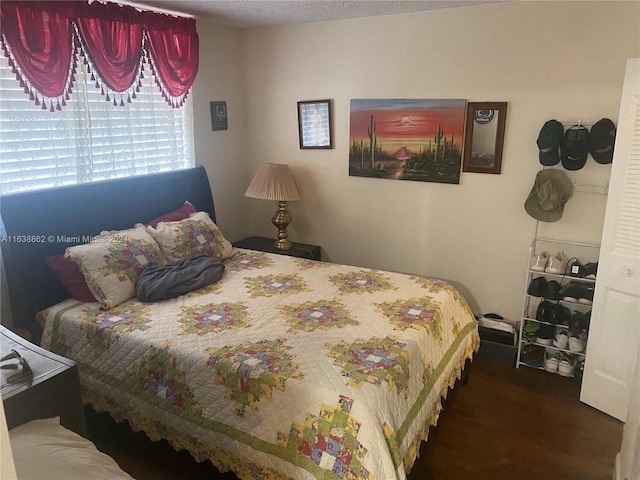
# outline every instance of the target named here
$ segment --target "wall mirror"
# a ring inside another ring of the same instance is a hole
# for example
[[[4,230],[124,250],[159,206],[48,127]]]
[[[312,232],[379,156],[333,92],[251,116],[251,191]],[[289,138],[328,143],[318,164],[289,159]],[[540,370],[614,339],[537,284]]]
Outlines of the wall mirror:
[[[463,172],[501,174],[502,155],[506,121],[507,102],[468,102],[466,118],[463,163]]]

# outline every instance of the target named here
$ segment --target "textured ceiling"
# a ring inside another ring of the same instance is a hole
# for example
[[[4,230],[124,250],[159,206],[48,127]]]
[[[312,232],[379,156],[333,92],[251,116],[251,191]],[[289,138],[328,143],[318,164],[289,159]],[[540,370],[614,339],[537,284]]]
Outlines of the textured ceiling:
[[[221,24],[243,28],[305,23],[414,12],[435,9],[459,7],[483,3],[489,3],[501,0],[347,0],[138,0],[134,2],[122,2],[141,7],[148,6],[170,11],[188,14]]]

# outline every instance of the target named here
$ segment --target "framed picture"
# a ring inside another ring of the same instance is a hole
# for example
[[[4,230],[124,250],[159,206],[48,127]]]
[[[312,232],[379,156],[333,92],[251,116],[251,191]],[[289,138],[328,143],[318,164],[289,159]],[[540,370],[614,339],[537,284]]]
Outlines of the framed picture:
[[[467,107],[463,163],[463,172],[467,172],[497,174],[501,174],[502,155],[506,121],[507,102],[468,102]]]
[[[331,100],[316,100],[314,101],[301,101],[297,103],[298,109],[299,143],[301,149],[332,149]]]
[[[220,130],[228,130],[227,107],[227,103],[224,101],[211,101],[210,104],[211,113],[212,129],[213,131]]]
[[[466,108],[466,99],[352,99],[350,105],[349,166],[349,176],[355,176],[385,179],[458,184],[460,180]]]

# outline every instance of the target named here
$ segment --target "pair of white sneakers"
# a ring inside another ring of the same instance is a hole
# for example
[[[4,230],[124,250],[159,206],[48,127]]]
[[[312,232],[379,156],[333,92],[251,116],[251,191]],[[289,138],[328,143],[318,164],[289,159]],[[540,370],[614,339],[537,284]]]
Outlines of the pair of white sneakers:
[[[566,350],[567,349],[575,353],[580,353],[584,351],[586,346],[586,335],[582,334],[570,334],[567,329],[557,328],[552,342],[555,347]]]
[[[555,256],[551,256],[547,251],[534,256],[531,262],[531,270],[534,271],[560,275],[565,274],[567,266],[568,260],[564,253],[559,251]]]
[[[586,334],[582,333],[580,334],[572,334],[569,338],[568,344],[570,352],[580,353],[584,352],[586,347]]]
[[[543,360],[543,369],[551,373],[556,373],[562,376],[569,377],[573,376],[577,362],[576,356],[564,353],[552,348],[546,348]]]

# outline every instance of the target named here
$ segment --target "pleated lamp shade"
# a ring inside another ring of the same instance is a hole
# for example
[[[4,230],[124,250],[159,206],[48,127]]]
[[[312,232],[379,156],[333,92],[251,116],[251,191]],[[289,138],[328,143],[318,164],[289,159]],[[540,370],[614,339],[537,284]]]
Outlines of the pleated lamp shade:
[[[244,195],[248,197],[266,200],[285,201],[291,201],[300,200],[299,192],[292,174],[287,164],[267,163],[262,163],[256,173]]]

